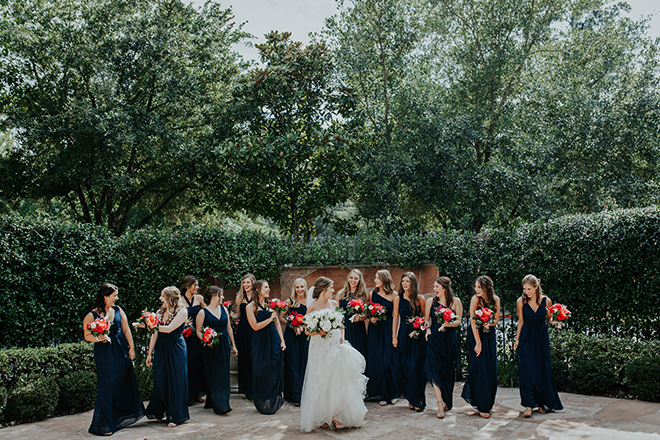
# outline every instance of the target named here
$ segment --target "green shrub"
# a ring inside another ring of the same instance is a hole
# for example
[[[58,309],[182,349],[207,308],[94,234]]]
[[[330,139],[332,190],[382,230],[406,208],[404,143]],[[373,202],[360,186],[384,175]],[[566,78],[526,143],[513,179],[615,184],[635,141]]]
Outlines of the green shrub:
[[[517,387],[519,382],[518,369],[517,361],[508,359],[503,361],[498,361],[498,366],[497,364],[500,385],[506,387]]]
[[[551,356],[551,362],[553,374],[558,391],[569,391],[570,387],[570,383],[569,378],[567,365],[555,356]]]
[[[579,394],[600,395],[610,395],[617,387],[615,375],[609,366],[602,363],[591,360],[582,360],[570,367],[570,378],[571,390]]]
[[[625,382],[628,386],[632,395],[637,397],[642,400],[656,402],[660,402],[660,357],[641,357],[634,360],[627,365],[625,369]]]
[[[456,293],[466,306],[473,293],[471,284],[478,275],[487,274],[493,279],[504,308],[513,311],[521,290],[520,282],[524,275],[533,273],[542,279],[544,290],[554,302],[566,304],[574,313],[566,326],[582,333],[636,337],[651,340],[660,334],[660,320],[646,315],[660,300],[656,283],[660,276],[660,207],[651,207],[644,209],[616,210],[590,215],[572,215],[505,230],[484,230],[479,234],[442,230],[424,235],[387,236],[361,233],[355,236],[324,236],[298,241],[252,231],[230,232],[211,227],[194,226],[169,230],[143,229],[115,237],[101,227],[48,220],[38,220],[9,216],[0,217],[0,276],[4,305],[0,310],[0,347],[53,345],[81,340],[81,321],[92,305],[93,297],[100,283],[111,281],[120,287],[120,305],[132,321],[145,307],[156,308],[159,289],[174,284],[185,274],[214,279],[230,286],[239,284],[242,273],[252,272],[259,278],[271,279],[279,274],[279,267],[305,265],[396,265],[412,267],[428,262],[437,264],[440,273],[450,277]]]
[[[57,406],[59,395],[59,389],[56,380],[51,377],[39,377],[35,375],[24,379],[20,385],[11,390],[9,394],[5,418],[6,421],[13,421],[26,422],[45,419],[52,416],[55,412]]]
[[[76,371],[62,377],[59,381],[59,387],[60,393],[57,411],[60,414],[74,413],[88,410],[94,406],[97,389],[97,377],[95,373],[90,371]]]
[[[0,387],[0,423],[4,418],[4,413],[7,405],[8,393],[7,389],[4,387]]]

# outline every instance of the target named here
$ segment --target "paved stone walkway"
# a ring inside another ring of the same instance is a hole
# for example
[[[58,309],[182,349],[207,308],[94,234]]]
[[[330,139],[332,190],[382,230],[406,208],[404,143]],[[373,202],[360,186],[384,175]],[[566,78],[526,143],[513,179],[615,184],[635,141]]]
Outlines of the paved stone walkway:
[[[660,439],[660,404],[617,399],[560,393],[565,409],[556,413],[540,414],[535,411],[530,419],[522,418],[518,389],[502,388],[498,390],[497,401],[490,419],[482,419],[459,397],[463,384],[457,383],[454,397],[455,406],[442,421],[435,417],[436,404],[431,386],[427,387],[427,410],[420,413],[410,411],[405,401],[383,407],[376,403],[369,402],[364,427],[357,429],[348,429],[336,432],[317,429],[311,433],[300,433],[299,408],[287,403],[275,415],[267,416],[259,414],[251,403],[235,395],[231,397],[232,412],[227,415],[219,416],[197,404],[191,407],[191,421],[170,430],[162,423],[143,420],[115,434],[112,438],[133,440],[190,439],[198,440],[211,439],[279,440],[346,439],[354,440],[367,439],[391,440],[462,439],[579,439],[590,440],[629,439],[633,440]],[[87,438],[99,438],[87,433],[93,411],[0,429],[0,440],[57,440]]]

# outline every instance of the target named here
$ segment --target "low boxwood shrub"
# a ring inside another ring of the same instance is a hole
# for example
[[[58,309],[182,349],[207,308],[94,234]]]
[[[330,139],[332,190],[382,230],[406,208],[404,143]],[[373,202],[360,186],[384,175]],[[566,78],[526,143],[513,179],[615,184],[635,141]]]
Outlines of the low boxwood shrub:
[[[615,375],[610,366],[604,364],[593,360],[580,360],[570,368],[570,386],[573,391],[580,394],[597,395],[611,395],[619,387]]]
[[[553,374],[558,391],[567,391],[570,387],[568,371],[567,365],[555,356],[551,356],[551,362]]]
[[[60,395],[57,409],[57,413],[62,414],[69,414],[88,410],[94,406],[97,389],[97,377],[95,373],[91,371],[75,371],[62,377],[59,381],[59,385]]]
[[[7,389],[4,387],[0,387],[0,422],[2,422],[4,418],[4,413],[7,405],[8,393]]]
[[[625,382],[629,388],[631,394],[636,397],[642,400],[656,402],[660,402],[660,357],[653,357],[646,356],[635,359],[626,366],[625,371]]]
[[[59,388],[56,379],[49,377],[42,377],[35,375],[22,379],[20,384],[10,391],[8,398],[5,421],[9,421],[26,422],[40,420],[50,417],[54,414],[57,407],[59,396]]]

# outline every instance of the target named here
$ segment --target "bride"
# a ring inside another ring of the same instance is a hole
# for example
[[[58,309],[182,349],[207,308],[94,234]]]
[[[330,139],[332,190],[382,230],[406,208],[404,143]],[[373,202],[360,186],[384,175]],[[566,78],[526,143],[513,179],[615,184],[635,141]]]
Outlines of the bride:
[[[316,427],[340,429],[347,427],[360,427],[363,423],[367,409],[363,401],[366,391],[367,377],[363,375],[366,364],[364,357],[348,343],[344,341],[343,330],[335,329],[327,333],[323,331],[311,333],[305,330],[310,337],[308,361],[305,374],[301,398],[301,430],[308,432]],[[325,277],[319,277],[313,287],[313,302],[309,305],[306,317],[327,309],[335,310],[337,302],[331,299],[334,292],[333,281]]]

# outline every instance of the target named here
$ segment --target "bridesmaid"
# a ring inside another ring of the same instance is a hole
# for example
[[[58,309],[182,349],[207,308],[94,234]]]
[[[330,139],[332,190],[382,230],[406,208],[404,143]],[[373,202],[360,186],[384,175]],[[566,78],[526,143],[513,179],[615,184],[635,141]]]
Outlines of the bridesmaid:
[[[489,418],[491,410],[494,404],[497,390],[498,375],[497,370],[497,354],[495,325],[499,322],[500,314],[500,299],[495,293],[491,278],[485,275],[479,277],[474,284],[475,295],[473,295],[470,304],[470,328],[467,332],[467,336],[469,363],[468,374],[462,393],[464,400],[476,408],[482,418]],[[476,310],[482,307],[487,307],[494,311],[494,322],[492,326],[484,323],[484,328],[490,328],[489,333],[477,328],[473,318]]]
[[[277,314],[270,309],[265,307],[265,299],[269,297],[270,289],[268,282],[259,279],[254,285],[255,296],[251,302],[246,308],[247,319],[254,332],[252,339],[253,383],[252,389],[255,406],[261,414],[275,414],[283,404],[283,352],[286,346]]]
[[[367,393],[370,400],[378,400],[381,405],[394,404],[398,401],[398,388],[396,370],[395,348],[393,344],[395,337],[394,321],[392,317],[395,305],[398,306],[398,296],[394,288],[394,284],[389,270],[380,270],[376,273],[375,282],[375,289],[369,294],[369,301],[383,305],[386,311],[386,320],[378,321],[371,317],[368,331],[367,374],[369,380],[367,386]]]
[[[413,328],[407,319],[414,317],[423,317],[426,303],[419,293],[417,277],[411,272],[405,272],[401,279],[399,295],[395,300],[393,315],[394,326],[393,337],[393,345],[396,349],[396,355],[399,389],[400,393],[409,403],[409,408],[418,412],[423,411],[426,405],[425,393],[427,378],[423,370],[425,357],[425,337],[412,338]]]
[[[149,368],[153,365],[153,390],[150,402],[145,412],[148,419],[162,420],[165,415],[170,428],[189,420],[188,401],[189,392],[188,387],[187,352],[182,331],[187,318],[187,310],[182,301],[179,289],[172,285],[163,289],[159,298],[163,305],[157,312],[164,324],[159,325],[158,331],[153,334],[150,341],[146,363]]]
[[[343,288],[337,293],[337,299],[341,308],[347,311],[348,302],[353,299],[359,299],[365,302],[365,305],[369,300],[369,296],[366,289],[362,272],[357,269],[353,269],[349,273]],[[350,318],[348,313],[345,313],[345,339],[367,359],[367,332],[366,315],[354,315]]]
[[[204,402],[203,393],[205,379],[204,374],[204,364],[202,358],[201,345],[200,340],[193,333],[185,338],[187,350],[188,368],[189,396],[189,405],[195,402]],[[187,307],[188,318],[193,325],[199,312],[205,305],[202,295],[198,294],[199,288],[198,280],[193,276],[187,274],[180,282],[180,291],[184,292],[183,297]]]
[[[549,339],[546,324],[546,320],[553,322],[551,314],[548,309],[552,306],[551,300],[543,294],[539,279],[532,275],[527,275],[522,280],[523,294],[517,301],[518,322],[517,329],[517,337],[514,346],[518,354],[519,387],[521,398],[521,405],[525,407],[524,416],[531,417],[533,407],[538,407],[538,411],[543,414],[548,410],[562,410],[563,406],[558,395],[552,370],[550,352]]]
[[[207,327],[213,328],[219,336],[219,343],[212,347],[201,347],[208,389],[205,409],[213,409],[216,414],[223,414],[231,411],[229,400],[231,388],[230,383],[230,354],[237,355],[237,351],[227,309],[222,304],[223,298],[223,290],[217,286],[211,286],[207,289],[204,299],[206,306],[197,316],[195,324],[197,338],[202,341],[203,335],[203,329]]]
[[[238,357],[237,361],[239,393],[249,400],[253,400],[252,385],[252,374],[251,343],[253,331],[246,317],[246,307],[252,300],[254,296],[254,292],[253,287],[256,282],[255,276],[249,273],[243,276],[241,286],[236,297],[236,304],[238,307],[238,314],[239,318],[236,334],[236,340],[238,351]]]
[[[426,332],[426,358],[424,366],[424,372],[431,380],[437,400],[437,418],[444,418],[444,412],[452,409],[453,403],[453,392],[455,380],[458,349],[458,343],[456,329],[461,323],[463,311],[460,299],[456,298],[451,287],[451,280],[447,277],[437,277],[434,282],[434,297],[426,300],[425,318],[430,327]],[[439,324],[437,319],[432,312],[440,306],[448,308],[455,313],[456,318],[448,323]]]
[[[98,384],[95,407],[92,422],[89,428],[89,433],[97,435],[110,435],[122,428],[130,425],[144,416],[144,409],[133,368],[132,360],[135,356],[134,344],[126,316],[123,310],[114,304],[118,297],[118,288],[112,284],[104,284],[98,289],[93,310],[85,316],[83,323],[84,337],[86,341],[94,343],[94,355]],[[102,317],[111,323],[109,335],[92,334],[87,328],[90,323]]]
[[[281,322],[285,326],[284,335],[285,344],[287,348],[284,352],[284,398],[296,406],[300,406],[301,395],[305,372],[307,364],[309,341],[301,326],[295,330],[287,325],[285,318],[287,313],[293,312],[300,314],[304,316],[307,311],[306,295],[307,293],[307,282],[302,278],[297,278],[294,282],[290,297],[286,300],[288,308],[288,312],[282,313]]]

